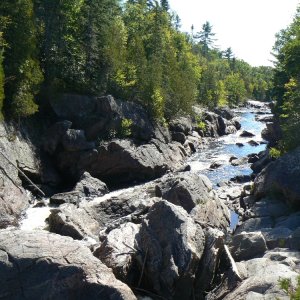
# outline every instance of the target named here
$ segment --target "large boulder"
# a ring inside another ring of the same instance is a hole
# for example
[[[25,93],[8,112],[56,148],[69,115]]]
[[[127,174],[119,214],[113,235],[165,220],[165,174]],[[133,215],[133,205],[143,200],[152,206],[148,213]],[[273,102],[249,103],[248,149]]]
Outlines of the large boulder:
[[[112,269],[116,277],[121,280],[128,283],[133,283],[136,277],[138,272],[134,268],[134,260],[138,255],[138,249],[136,249],[136,237],[140,230],[140,224],[135,224],[131,222],[127,222],[112,230],[106,235],[103,231],[100,236],[101,244],[94,252],[94,255],[100,259],[105,265]]]
[[[300,208],[300,187],[299,183],[300,173],[300,166],[299,162],[300,158],[300,146],[298,148],[284,155],[275,161],[269,164],[256,178],[254,182],[254,194],[256,198],[260,198],[268,194],[279,195],[281,194],[286,202],[291,205]]]
[[[58,156],[58,164],[61,171],[76,178],[81,175],[84,171],[88,171],[92,176],[113,183],[131,182],[135,180],[143,181],[156,178],[161,176],[169,170],[175,170],[182,167],[183,161],[186,156],[184,149],[180,144],[175,142],[168,144],[163,143],[157,140],[153,140],[151,144],[135,145],[131,140],[113,140],[95,149],[89,151],[69,152],[61,152]]]
[[[290,279],[294,287],[296,284],[296,279],[299,275],[295,270],[295,266],[299,261],[299,255],[295,252],[287,251],[283,250],[275,250],[272,252],[267,252],[263,257],[237,263],[238,270],[243,278],[242,282],[238,284],[234,290],[229,292],[227,286],[223,291],[223,296],[221,293],[218,298],[216,295],[211,295],[214,297],[208,297],[209,300],[218,299],[230,300],[243,299],[247,300],[260,299],[270,300],[277,299],[282,299],[287,300],[291,298],[281,289],[279,282],[280,279]],[[223,282],[226,282],[225,277]]]
[[[55,194],[51,196],[50,201],[51,204],[57,204],[70,203],[77,204],[84,199],[91,199],[102,196],[108,193],[109,191],[105,183],[96,178],[93,178],[88,172],[84,172],[78,182],[75,186],[72,191],[63,193]]]
[[[156,196],[161,197],[166,200],[174,204],[183,207],[189,214],[193,208],[199,204],[205,203],[213,198],[211,193],[212,189],[212,184],[206,176],[200,175],[200,176],[194,173],[189,172],[186,172],[175,175],[169,175],[165,176],[160,180],[156,186]]]
[[[243,232],[241,233],[233,236],[230,245],[230,249],[233,256],[237,261],[246,260],[250,260],[248,259],[253,258],[260,255],[263,255],[264,253],[267,249],[266,242],[261,232],[254,232],[246,233],[248,232]]]
[[[150,210],[146,218],[142,223],[140,231],[136,237],[138,249],[142,252],[145,261],[142,286],[153,291],[159,295],[169,299],[189,299],[192,297],[195,275],[204,249],[205,241],[204,234],[200,225],[197,225],[185,210],[168,202],[163,200],[154,204]]]
[[[169,127],[172,132],[178,132],[182,133],[186,135],[190,134],[192,131],[192,122],[191,118],[187,117],[180,117],[170,121],[169,126]]]
[[[8,299],[99,299],[100,294],[102,299],[136,299],[132,291],[124,284],[116,279],[111,270],[94,257],[89,249],[82,244],[68,237],[64,237],[44,231],[36,231],[4,230],[0,232],[0,242],[1,246],[0,255],[0,298]]]

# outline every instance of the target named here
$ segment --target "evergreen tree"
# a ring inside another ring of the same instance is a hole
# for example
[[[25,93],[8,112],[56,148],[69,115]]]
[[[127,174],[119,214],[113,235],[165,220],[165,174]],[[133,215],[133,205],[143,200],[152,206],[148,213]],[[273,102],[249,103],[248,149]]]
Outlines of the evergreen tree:
[[[31,0],[18,0],[17,4],[8,0],[1,0],[0,5],[1,18],[9,18],[9,23],[4,32],[3,36],[9,48],[5,53],[3,65],[6,77],[5,90],[5,96],[6,100],[5,105],[6,109],[15,117],[22,117],[30,115],[36,112],[38,108],[35,102],[34,98],[38,91],[43,78],[40,67],[38,57],[36,31],[35,21],[33,8],[33,4]]]
[[[209,50],[213,48],[213,46],[215,39],[214,40],[215,33],[212,32],[212,26],[208,21],[202,25],[202,31],[198,32],[195,37],[199,42],[202,47],[202,53],[206,58],[208,55]]]

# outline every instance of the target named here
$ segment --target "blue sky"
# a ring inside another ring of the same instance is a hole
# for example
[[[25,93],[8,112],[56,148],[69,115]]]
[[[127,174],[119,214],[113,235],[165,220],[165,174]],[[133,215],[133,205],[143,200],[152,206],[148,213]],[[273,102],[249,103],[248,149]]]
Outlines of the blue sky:
[[[287,27],[293,20],[299,0],[168,0],[172,10],[176,11],[181,19],[182,31],[189,31],[193,23],[196,32],[201,30],[201,26],[207,21],[211,23],[217,39],[216,43],[222,50],[231,47],[236,57],[244,60],[254,66],[263,65],[272,65],[270,60],[274,59],[270,53],[275,41],[275,34],[282,29]]]

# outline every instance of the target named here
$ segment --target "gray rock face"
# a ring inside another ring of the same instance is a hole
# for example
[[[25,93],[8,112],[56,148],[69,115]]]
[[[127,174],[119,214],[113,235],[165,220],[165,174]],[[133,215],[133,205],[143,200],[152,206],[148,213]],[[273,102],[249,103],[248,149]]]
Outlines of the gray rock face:
[[[50,197],[50,204],[57,204],[59,205],[65,203],[70,203],[77,204],[84,199],[91,199],[95,197],[99,197],[104,195],[108,193],[109,191],[105,183],[96,178],[93,178],[88,172],[84,172],[80,179],[72,191],[63,193],[56,194]]]
[[[186,135],[190,134],[192,131],[192,121],[190,118],[186,117],[179,117],[181,118],[177,118],[171,121],[169,125],[171,131],[174,132],[178,132],[182,133]]]
[[[282,194],[287,203],[291,205],[296,207],[300,207],[300,187],[299,183],[300,173],[300,147],[293,151],[284,155],[275,161],[269,164],[256,178],[254,182],[254,195],[259,198],[271,193],[275,194],[276,193]]]
[[[18,223],[18,219],[24,210],[28,207],[30,198],[27,192],[23,189],[21,180],[18,175],[18,170],[8,161],[10,161],[16,166],[27,172],[38,176],[40,171],[39,168],[39,163],[36,157],[34,148],[29,141],[18,135],[12,127],[10,128],[0,121],[0,228],[4,228],[10,225],[15,225]]]
[[[168,299],[189,299],[191,296],[195,274],[203,252],[205,243],[204,234],[201,227],[195,223],[182,208],[174,205],[166,201],[160,201],[153,205],[146,218],[142,223],[141,229],[137,237],[137,245],[146,260],[143,279],[153,291]]]
[[[211,287],[216,274],[215,274],[220,262],[221,256],[224,250],[224,246],[225,236],[223,232],[219,230],[211,228],[207,228],[205,231],[205,240],[206,238],[205,248],[198,270],[196,277],[195,288],[195,299],[202,299],[203,297]]]
[[[62,144],[65,150],[68,151],[77,151],[93,149],[95,147],[95,143],[91,142],[88,142],[86,139],[84,130],[82,130],[68,129],[64,135],[62,137]]]
[[[151,144],[146,144],[138,146],[134,145],[130,140],[114,140],[96,149],[89,151],[71,153],[65,152],[60,153],[58,160],[60,169],[71,176],[77,176],[87,170],[93,177],[100,178],[105,181],[130,182],[137,180],[153,179],[163,175],[169,170],[174,170],[181,167],[186,154],[180,144],[176,143],[166,145],[154,139]]]
[[[72,204],[64,204],[58,208],[50,210],[52,211],[48,219],[49,231],[55,233],[65,236],[71,237],[75,239],[81,240],[87,237],[93,238],[94,240],[98,240],[98,235],[100,226],[98,222],[90,216],[84,208],[78,207]]]
[[[267,249],[266,242],[261,232],[257,232],[249,233],[243,232],[241,233],[233,236],[232,240],[230,244],[230,250],[232,254],[236,261],[247,260],[251,258],[253,258],[258,255],[262,255]]]
[[[56,123],[49,128],[45,134],[45,136],[43,142],[43,146],[44,150],[50,154],[53,154],[55,151],[62,138],[65,134],[71,127],[72,126],[72,122],[65,120],[66,121],[61,121]]]
[[[299,275],[296,271],[296,265],[299,261],[298,254],[295,252],[280,250],[275,250],[272,252],[268,252],[261,258],[252,259],[244,262],[237,263],[238,270],[244,279],[234,290],[229,293],[225,289],[220,297],[210,298],[211,299],[216,299],[233,300],[240,299],[251,300],[255,299],[266,300],[281,299],[288,300],[289,298],[282,290],[277,282],[281,278],[290,278],[294,286],[296,283],[296,279]]]
[[[245,130],[239,135],[242,137],[253,137],[256,135],[251,132]]]
[[[59,97],[51,101],[51,105],[56,114],[60,118],[65,118],[73,122],[74,127],[86,130],[87,136],[90,140],[95,140],[98,136],[102,136],[110,130],[116,130],[121,127],[122,120],[127,119],[132,121],[131,130],[131,136],[135,138],[147,141],[156,136],[156,129],[153,125],[145,109],[136,103],[124,101],[120,101],[114,98],[110,95],[101,97],[93,97],[70,94],[64,94]],[[160,137],[162,133],[160,132]]]
[[[228,120],[232,120],[235,116],[235,115],[228,107],[224,107],[222,108],[218,108],[214,109],[214,112],[226,119]]]
[[[121,226],[112,230],[107,234],[100,234],[101,245],[94,251],[94,255],[100,259],[107,266],[112,269],[115,275],[118,279],[122,279],[122,281],[130,281],[130,273],[134,260],[137,255],[138,249],[135,249],[136,245],[135,241],[136,237],[139,233],[141,225],[129,222],[119,225]]]
[[[161,197],[174,204],[183,207],[189,214],[196,205],[209,201],[213,198],[211,193],[212,189],[212,185],[208,178],[204,176],[200,176],[190,172],[186,172],[173,176],[166,176],[161,179],[156,186],[156,196]]]
[[[60,236],[43,231],[30,232],[15,230],[6,230],[0,232],[0,242],[1,246],[0,255],[0,298],[10,299],[99,299],[99,295],[105,299],[136,299],[131,290],[124,284],[116,279],[112,272],[96,258],[92,254],[88,248],[70,238]]]

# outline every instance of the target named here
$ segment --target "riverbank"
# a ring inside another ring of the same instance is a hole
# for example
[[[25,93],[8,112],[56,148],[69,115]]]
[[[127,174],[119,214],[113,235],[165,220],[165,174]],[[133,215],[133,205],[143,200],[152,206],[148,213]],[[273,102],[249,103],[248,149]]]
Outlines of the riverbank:
[[[58,170],[47,168],[43,178],[49,178],[38,185],[51,196],[49,200],[37,201],[27,212],[27,217],[18,225],[23,208],[14,217],[15,223],[3,223],[2,227],[11,227],[0,231],[3,268],[1,272],[3,281],[11,280],[12,284],[0,290],[0,295],[13,295],[20,298],[27,296],[63,299],[71,293],[71,299],[98,299],[98,293],[104,293],[104,299],[134,299],[142,295],[155,299],[234,299],[255,299],[268,299],[272,296],[284,296],[278,285],[278,277],[296,278],[298,261],[295,253],[287,249],[274,249],[272,242],[268,237],[277,226],[265,227],[262,212],[271,219],[275,217],[268,211],[277,208],[277,218],[292,213],[276,203],[253,199],[251,163],[254,168],[265,166],[270,160],[264,152],[266,145],[259,135],[265,126],[254,118],[261,113],[270,118],[268,108],[252,102],[247,110],[236,111],[240,120],[231,112],[222,109],[214,113],[196,109],[197,117],[172,120],[169,129],[154,126],[143,114],[140,107],[120,107],[117,101],[108,97],[102,99],[101,106],[92,112],[87,108],[94,107],[96,99],[76,98],[71,106],[67,97],[60,108],[56,102],[54,109],[58,118],[68,118],[49,127],[41,144],[48,158],[46,166],[56,165]],[[111,130],[118,130],[124,119],[133,121],[130,139],[115,139],[97,144],[97,137]],[[20,160],[18,165],[41,180],[36,165],[30,167]],[[110,186],[116,186],[116,182],[126,185],[136,183],[135,187],[109,192]],[[274,268],[273,276],[263,276],[260,261],[269,269]],[[62,181],[72,183],[68,190],[59,190]],[[41,266],[46,266],[47,278],[41,279]],[[17,161],[21,155],[17,154],[9,159]],[[24,280],[28,270],[32,280]],[[279,260],[273,259],[279,255],[284,259]],[[82,110],[82,101],[88,105]],[[22,201],[28,206],[28,197]],[[259,281],[258,274],[266,278]],[[5,211],[8,216],[12,209]],[[9,145],[8,140],[1,145]]]

